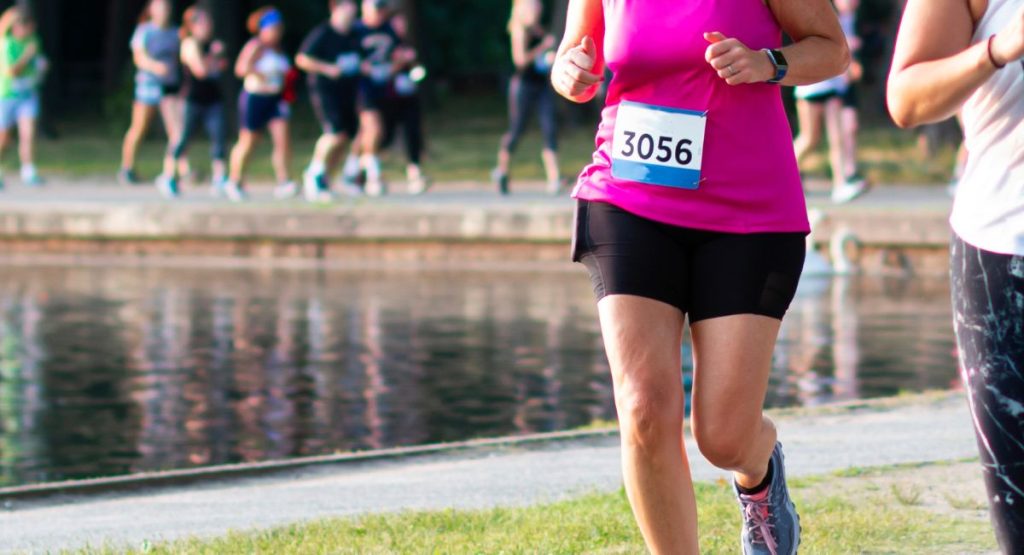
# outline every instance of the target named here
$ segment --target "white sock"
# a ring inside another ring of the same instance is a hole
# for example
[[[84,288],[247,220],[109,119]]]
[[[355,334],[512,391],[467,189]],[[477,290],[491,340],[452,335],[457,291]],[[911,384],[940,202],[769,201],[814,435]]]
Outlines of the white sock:
[[[25,164],[21,166],[21,176],[24,178],[28,178],[36,176],[37,172],[36,168],[34,164]]]
[[[309,173],[315,176],[320,176],[324,174],[326,170],[326,165],[322,162],[316,161],[312,161],[309,166]]]
[[[357,177],[360,171],[360,159],[355,155],[349,154],[344,164],[343,171],[344,176],[351,178]]]
[[[374,155],[368,155],[363,156],[363,167],[365,168],[367,175],[367,180],[373,182],[381,180],[381,167],[379,159]]]

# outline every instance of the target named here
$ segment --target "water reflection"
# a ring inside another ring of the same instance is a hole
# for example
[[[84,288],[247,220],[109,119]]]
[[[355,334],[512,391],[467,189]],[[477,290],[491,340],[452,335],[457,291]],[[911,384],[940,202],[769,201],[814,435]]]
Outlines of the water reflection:
[[[0,276],[0,484],[5,485],[443,441],[572,428],[615,416],[589,282],[578,273],[251,271],[140,268],[7,267]],[[942,281],[807,281],[784,327],[769,396],[770,405],[803,405],[947,386],[955,379],[947,286]]]

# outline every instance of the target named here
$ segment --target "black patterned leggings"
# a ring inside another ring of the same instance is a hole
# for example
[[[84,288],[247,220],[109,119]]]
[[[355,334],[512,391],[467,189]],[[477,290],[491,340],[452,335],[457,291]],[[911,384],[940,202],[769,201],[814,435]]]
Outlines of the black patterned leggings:
[[[997,254],[981,250],[954,236],[952,250],[952,281],[953,301],[962,375],[968,393],[988,494],[992,518],[1001,548],[1007,554],[1024,554],[1024,257]]]

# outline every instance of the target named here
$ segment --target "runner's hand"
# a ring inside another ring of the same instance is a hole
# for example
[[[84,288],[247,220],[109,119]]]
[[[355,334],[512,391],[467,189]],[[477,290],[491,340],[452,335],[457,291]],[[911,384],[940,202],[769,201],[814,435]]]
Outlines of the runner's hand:
[[[571,98],[578,97],[603,81],[603,76],[592,73],[597,57],[597,48],[593,39],[588,36],[582,40],[581,44],[567,51],[556,60],[552,80],[555,89],[564,96]]]
[[[765,52],[750,49],[737,39],[729,38],[718,32],[704,33],[705,40],[712,44],[707,48],[705,55],[707,61],[723,80],[730,85],[736,85],[765,82],[775,77],[775,68]]]
[[[992,53],[996,60],[1002,66],[1020,59],[1024,57],[1024,7],[1012,17],[1010,22],[1005,28],[995,35],[992,45]]]
[[[331,63],[325,63],[324,67],[321,70],[325,77],[333,81],[341,80],[341,66],[336,66]]]

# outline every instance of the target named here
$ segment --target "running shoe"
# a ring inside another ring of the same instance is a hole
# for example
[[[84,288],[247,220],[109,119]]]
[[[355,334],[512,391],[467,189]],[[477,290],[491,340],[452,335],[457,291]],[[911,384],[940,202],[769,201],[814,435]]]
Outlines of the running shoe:
[[[215,178],[211,181],[210,188],[210,193],[213,198],[224,198],[226,195],[226,188],[228,181],[225,177],[220,179]]]
[[[421,175],[409,181],[409,194],[414,196],[423,194],[427,192],[431,184],[430,180],[425,176]]]
[[[311,203],[328,202],[334,199],[330,191],[326,178],[324,174],[313,174],[308,170],[304,172],[303,181],[303,195],[306,201]]]
[[[836,204],[844,204],[852,202],[867,192],[869,188],[868,182],[864,178],[857,176],[852,176],[846,180],[843,184],[833,189],[831,196],[832,202]]]
[[[367,181],[365,188],[366,195],[377,198],[382,197],[387,195],[387,186],[383,181],[378,179],[379,180],[371,180]]]
[[[39,187],[45,184],[45,180],[34,171],[23,171],[21,174],[21,179],[23,184],[29,187]]]
[[[801,529],[798,513],[789,495],[785,474],[784,459],[781,443],[777,443],[771,457],[770,462],[773,475],[771,483],[764,491],[751,495],[742,494],[734,483],[744,519],[741,535],[742,550],[744,555],[796,555],[799,546]]]
[[[281,200],[290,199],[299,195],[299,187],[293,180],[276,186],[273,193],[275,199]]]
[[[238,203],[245,202],[248,198],[247,194],[238,182],[229,181],[224,187],[224,192],[227,198],[232,202]]]
[[[560,178],[556,180],[549,182],[547,187],[547,191],[550,196],[556,196],[560,195],[563,190],[564,186],[564,180]]]
[[[133,169],[121,169],[118,173],[118,180],[120,184],[125,185],[138,185],[140,181],[139,177]]]
[[[343,179],[340,184],[339,187],[341,193],[346,196],[356,198],[364,196],[364,190],[356,183],[347,179]]]
[[[180,194],[178,186],[178,180],[175,178],[162,175],[156,179],[156,185],[158,190],[162,196],[168,199],[173,199],[178,198]]]
[[[505,196],[509,195],[509,178],[508,174],[502,172],[497,168],[492,171],[492,180],[498,187],[498,191],[500,195]]]

